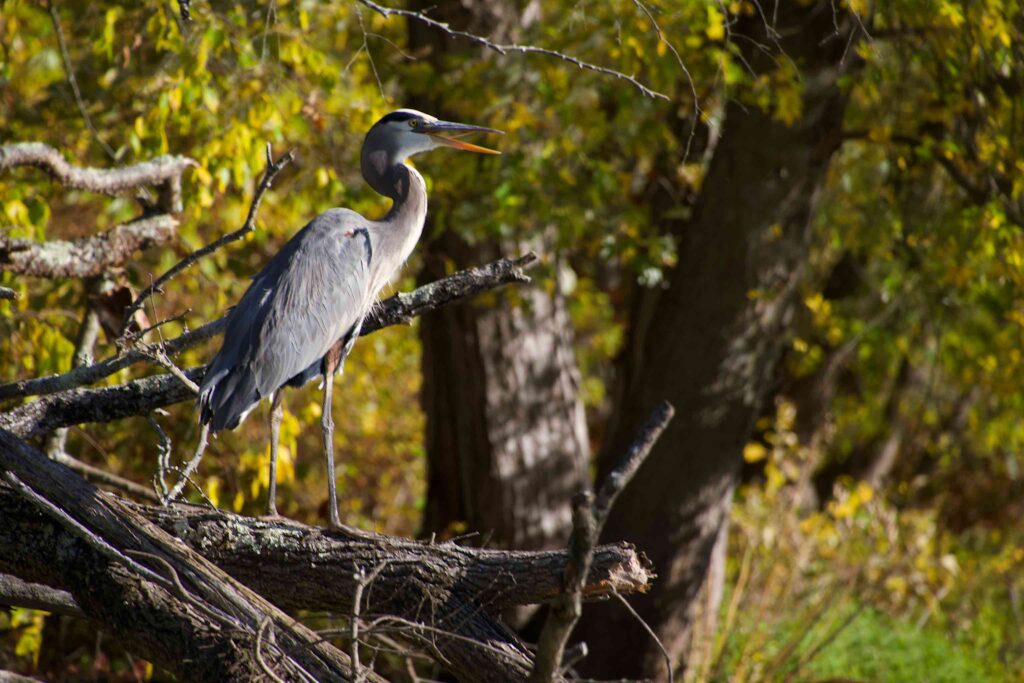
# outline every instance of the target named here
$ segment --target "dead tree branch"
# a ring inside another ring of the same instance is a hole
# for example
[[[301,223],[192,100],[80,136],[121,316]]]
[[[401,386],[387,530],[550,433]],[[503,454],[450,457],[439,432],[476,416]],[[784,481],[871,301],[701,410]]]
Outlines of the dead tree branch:
[[[135,252],[166,243],[174,238],[178,223],[171,215],[157,214],[117,226],[103,233],[70,241],[57,240],[42,242],[18,238],[0,237],[0,270],[38,277],[55,278],[63,277],[84,278],[98,276],[112,268],[122,266],[132,258]]]
[[[0,430],[0,469],[12,486],[0,486],[0,547],[18,550],[0,553],[0,571],[70,592],[83,613],[138,653],[189,681],[251,681],[263,672],[254,655],[259,626],[268,619],[271,623],[265,650],[273,648],[276,673],[287,680],[347,681],[350,664],[348,657],[187,547],[116,498],[103,493],[9,433]]]
[[[289,521],[251,518],[191,505],[155,506],[127,503],[129,507],[183,541],[236,578],[288,610],[317,609],[343,614],[351,613],[357,581],[351,568],[384,566],[374,579],[374,611],[407,616],[417,610],[424,595],[454,593],[470,597],[493,613],[514,606],[549,602],[561,594],[561,575],[569,554],[565,551],[503,551],[460,546],[453,543],[433,544],[354,530],[330,530]],[[582,589],[584,599],[608,597],[613,590],[625,594],[645,591],[654,577],[646,558],[628,543],[599,546],[595,552],[592,572]],[[407,599],[411,605],[395,608]]]
[[[292,612],[312,610],[351,615],[358,585],[366,579],[351,567],[373,567],[372,601],[364,601],[360,616],[370,624],[381,619],[398,620],[410,627],[408,635],[463,680],[525,681],[530,667],[530,654],[494,616],[509,606],[546,602],[559,597],[567,552],[520,552],[467,548],[450,543],[433,544],[350,530],[333,531],[282,520],[254,519],[187,505],[149,507],[90,492],[91,496],[132,521],[133,527],[150,522],[279,607]],[[94,619],[95,602],[103,595],[80,595],[78,586],[87,581],[74,566],[91,549],[71,532],[49,520],[11,488],[0,486],[0,549],[18,548],[17,552],[0,552],[0,571],[18,574],[22,579],[70,591],[84,612]],[[581,589],[585,599],[646,590],[654,575],[645,557],[627,543],[597,547],[590,576]],[[20,458],[27,447],[0,431],[0,449]],[[145,560],[137,545],[125,546],[122,536],[104,536],[139,562]],[[159,548],[141,551],[155,554],[172,563],[184,583],[192,575]],[[80,521],[77,502],[61,500]],[[77,497],[85,483],[67,490],[67,496]],[[160,564],[146,563],[161,574],[170,575]],[[263,638],[260,651],[266,653],[269,639]],[[0,468],[9,463],[0,455]],[[37,490],[47,490],[34,481]],[[88,564],[80,571],[91,572]]]
[[[197,165],[194,160],[181,156],[167,155],[133,165],[115,169],[100,169],[74,166],[68,163],[56,149],[41,143],[14,143],[0,146],[0,172],[19,166],[32,166],[43,170],[68,189],[79,189],[113,196],[122,195],[146,186],[156,186],[162,188],[160,205],[165,212],[177,212],[181,210],[181,175],[189,168]]]
[[[485,37],[452,28],[448,23],[433,19],[422,12],[383,6],[371,0],[358,0],[361,4],[384,17],[401,16],[420,22],[453,37],[464,39],[502,55],[513,53],[541,55],[561,60],[573,65],[582,70],[587,70],[624,81],[638,90],[645,96],[668,101],[669,97],[663,93],[653,90],[632,76],[616,70],[590,63],[573,56],[552,49],[529,45],[496,43]]]
[[[607,476],[596,497],[589,491],[580,492],[573,500],[573,529],[569,542],[569,556],[565,565],[562,591],[552,605],[538,642],[535,665],[530,676],[531,683],[547,683],[558,680],[560,676],[565,646],[581,613],[583,591],[593,562],[594,550],[611,506],[649,454],[655,443],[674,415],[674,408],[664,401],[656,409],[639,433],[620,464]]]
[[[0,605],[12,606],[43,610],[53,613],[82,618],[86,617],[70,593],[44,585],[25,581],[13,575],[0,573]]]

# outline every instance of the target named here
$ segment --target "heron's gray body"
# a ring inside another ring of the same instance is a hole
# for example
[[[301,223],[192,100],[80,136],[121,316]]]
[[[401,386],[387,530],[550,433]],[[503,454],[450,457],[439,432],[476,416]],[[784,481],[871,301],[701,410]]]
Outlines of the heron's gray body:
[[[375,303],[377,295],[407,259],[420,236],[428,207],[425,186],[420,174],[404,164],[393,170],[396,203],[391,211],[382,221],[371,221],[348,209],[331,209],[318,216],[293,237],[256,277],[229,318],[222,348],[209,367],[200,389],[201,422],[210,424],[211,430],[233,429],[262,400],[285,385],[298,386],[322,374],[322,358],[337,343],[350,347],[352,333]]]
[[[276,514],[276,462],[282,413],[281,388],[300,385],[317,376],[325,378],[321,423],[327,472],[330,524],[339,525],[333,451],[332,374],[339,371],[381,289],[385,286],[409,256],[421,234],[427,210],[426,186],[420,174],[404,162],[411,156],[442,146],[483,153],[498,153],[444,134],[464,135],[470,132],[500,132],[475,126],[441,121],[420,112],[402,109],[384,116],[368,132],[361,151],[362,176],[375,191],[392,199],[392,208],[381,221],[371,221],[348,209],[332,209],[320,215],[299,231],[253,280],[240,302],[231,312],[221,348],[209,366],[200,388],[200,442],[182,480],[198,465],[209,431],[235,428],[263,398],[272,398],[268,514]],[[181,490],[181,481],[171,497]]]

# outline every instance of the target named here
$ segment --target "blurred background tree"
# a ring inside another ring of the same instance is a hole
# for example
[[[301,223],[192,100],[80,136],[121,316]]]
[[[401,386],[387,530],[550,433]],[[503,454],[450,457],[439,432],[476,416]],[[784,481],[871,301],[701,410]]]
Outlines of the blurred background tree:
[[[657,400],[673,400],[678,417],[609,520],[606,538],[631,540],[652,557],[660,577],[651,595],[635,603],[679,669],[695,680],[861,679],[906,680],[1017,680],[1024,669],[1021,500],[1024,308],[1023,9],[1006,1],[785,2],[480,0],[405,5],[497,41],[541,45],[632,75],[669,99],[648,98],[630,84],[539,55],[499,54],[407,18],[385,17],[359,2],[192,2],[190,23],[170,1],[106,7],[77,0],[43,3],[9,0],[0,9],[0,142],[42,140],[82,165],[110,166],[174,152],[195,158],[174,247],[146,251],[110,284],[0,276],[22,298],[0,304],[0,380],[66,372],[96,290],[128,283],[138,291],[189,251],[242,224],[267,143],[300,153],[264,203],[257,232],[178,277],[146,308],[150,321],[187,313],[161,330],[167,337],[216,317],[240,297],[253,273],[311,216],[339,204],[374,216],[387,207],[358,177],[356,158],[363,133],[383,112],[405,105],[507,131],[500,159],[438,154],[420,162],[433,198],[428,227],[399,287],[530,247],[543,255],[534,285],[435,314],[409,330],[391,328],[357,343],[334,402],[344,522],[404,535],[480,533],[478,540],[519,548],[561,546],[567,534],[566,500],[592,471],[601,477]],[[0,613],[3,666],[70,678],[95,672],[129,679],[154,673],[70,620],[16,609]],[[66,192],[33,171],[0,175],[4,236],[45,240],[91,234],[133,216],[133,202]],[[282,433],[279,510],[310,523],[325,518],[316,390],[290,393]],[[259,411],[242,428],[215,440],[199,474],[206,493],[221,507],[259,515],[266,486],[266,422]],[[586,610],[581,636],[591,647],[583,670],[597,676],[665,676],[661,652],[632,616],[615,603]],[[69,430],[63,449],[76,458],[141,483],[152,479],[158,434],[142,418]],[[193,406],[184,404],[156,418],[182,458],[198,436]],[[208,347],[187,351],[180,365],[202,364],[213,351]],[[93,357],[115,354],[110,339],[100,336]],[[108,379],[117,384],[146,370],[138,366]]]

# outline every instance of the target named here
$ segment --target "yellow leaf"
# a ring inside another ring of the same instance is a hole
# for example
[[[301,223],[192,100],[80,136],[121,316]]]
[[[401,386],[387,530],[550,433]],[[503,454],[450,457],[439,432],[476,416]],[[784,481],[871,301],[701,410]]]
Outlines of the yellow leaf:
[[[708,38],[715,41],[724,39],[725,33],[724,18],[717,7],[709,5],[707,9],[708,27],[704,30]]]
[[[748,463],[753,463],[763,460],[767,454],[767,450],[762,444],[755,442],[748,442],[743,449],[743,458]]]

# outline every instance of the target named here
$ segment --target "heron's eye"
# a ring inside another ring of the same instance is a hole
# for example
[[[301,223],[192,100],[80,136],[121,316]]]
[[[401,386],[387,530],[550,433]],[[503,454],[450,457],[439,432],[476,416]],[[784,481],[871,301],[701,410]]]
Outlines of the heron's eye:
[[[419,127],[421,123],[421,121],[417,119],[411,119],[409,122],[410,127],[414,129]]]

